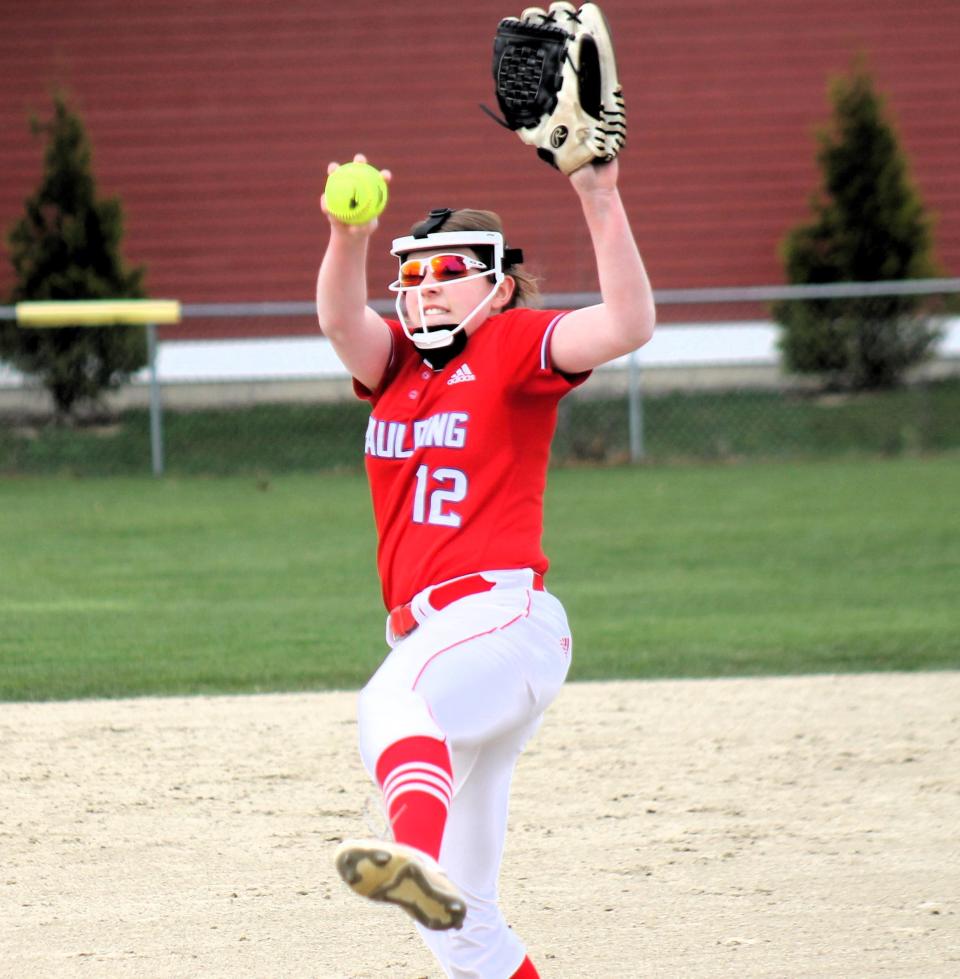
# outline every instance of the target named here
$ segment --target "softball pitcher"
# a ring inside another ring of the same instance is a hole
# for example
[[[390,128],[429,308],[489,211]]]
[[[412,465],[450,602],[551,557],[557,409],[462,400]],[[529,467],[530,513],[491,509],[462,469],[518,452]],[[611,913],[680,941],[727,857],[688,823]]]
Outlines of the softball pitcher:
[[[384,319],[366,304],[366,255],[376,224],[344,225],[328,213],[330,236],[317,281],[319,323],[353,377],[356,394],[371,405],[364,450],[378,537],[378,559],[390,651],[360,695],[358,716],[361,757],[382,796],[393,839],[345,841],[334,859],[344,882],[366,898],[396,904],[410,914],[447,976],[457,979],[531,979],[539,974],[497,906],[497,883],[506,832],[509,790],[516,760],[566,679],[573,644],[564,609],[545,582],[548,563],[541,546],[544,488],[559,399],[585,380],[594,367],[642,346],[652,335],[655,317],[651,288],[617,189],[616,147],[611,153],[549,160],[570,177],[591,237],[603,302],[570,312],[531,309],[536,290],[519,250],[506,245],[499,217],[488,211],[436,209],[409,234],[394,240],[396,319]],[[596,14],[566,3],[506,23],[512,31],[574,15],[598,32]]]

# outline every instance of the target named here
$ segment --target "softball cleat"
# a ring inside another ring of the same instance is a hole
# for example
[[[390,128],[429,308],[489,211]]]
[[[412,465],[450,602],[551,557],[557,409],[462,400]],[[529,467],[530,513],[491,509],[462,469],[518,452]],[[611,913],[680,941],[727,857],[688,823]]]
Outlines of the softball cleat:
[[[466,913],[466,901],[431,857],[415,848],[389,841],[369,840],[344,841],[337,849],[334,862],[340,876],[351,889],[368,899],[398,905],[426,928],[433,930],[460,929]]]

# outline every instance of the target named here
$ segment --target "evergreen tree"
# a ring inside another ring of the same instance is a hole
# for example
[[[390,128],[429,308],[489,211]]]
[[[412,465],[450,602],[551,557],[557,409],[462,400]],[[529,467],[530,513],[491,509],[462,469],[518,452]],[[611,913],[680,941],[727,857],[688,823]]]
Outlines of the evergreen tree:
[[[936,276],[930,221],[910,178],[906,158],[867,71],[861,61],[848,78],[840,78],[832,85],[833,125],[820,132],[818,160],[823,176],[823,188],[812,200],[813,220],[792,230],[784,241],[783,254],[789,283],[800,284],[899,280]],[[851,389],[886,388],[901,382],[907,369],[927,358],[939,334],[923,311],[924,300],[914,297],[891,297],[777,303],[773,314],[784,328],[781,346],[787,368],[795,372],[820,374],[830,386]]]
[[[8,238],[16,280],[9,301],[143,298],[143,268],[128,269],[121,258],[122,208],[118,198],[99,198],[91,166],[91,147],[80,117],[71,110],[62,94],[54,96],[53,116],[47,124],[32,120],[34,135],[47,135],[42,179],[36,191],[26,199],[24,216],[14,225]],[[92,327],[22,328],[11,322],[0,322],[0,356],[25,374],[36,376],[51,394],[59,421],[69,419],[83,402],[96,403],[104,391],[116,389],[148,362],[144,327]]]

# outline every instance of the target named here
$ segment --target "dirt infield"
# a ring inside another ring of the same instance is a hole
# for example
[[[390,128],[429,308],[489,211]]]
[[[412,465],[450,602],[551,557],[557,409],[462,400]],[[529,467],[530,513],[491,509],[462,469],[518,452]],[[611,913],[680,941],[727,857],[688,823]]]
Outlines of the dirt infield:
[[[502,886],[504,906],[546,979],[884,977],[938,979],[960,975],[960,672],[739,680],[568,685],[520,763]],[[331,694],[0,705],[0,975],[17,979],[52,977],[415,979],[440,975],[400,911],[356,900],[334,876],[329,855],[343,835],[367,834],[378,820],[355,748],[354,694]]]

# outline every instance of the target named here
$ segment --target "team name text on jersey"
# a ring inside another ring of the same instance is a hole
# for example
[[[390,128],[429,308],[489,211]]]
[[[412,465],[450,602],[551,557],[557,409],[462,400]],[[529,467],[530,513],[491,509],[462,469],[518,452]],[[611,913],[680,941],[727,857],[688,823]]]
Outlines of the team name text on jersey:
[[[462,449],[466,443],[468,414],[464,412],[441,412],[427,418],[413,421],[411,440],[408,422],[385,421],[370,415],[365,438],[365,455],[380,458],[409,458],[416,449],[439,447]]]

